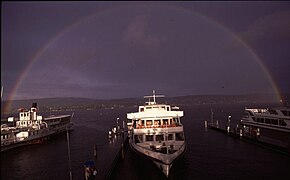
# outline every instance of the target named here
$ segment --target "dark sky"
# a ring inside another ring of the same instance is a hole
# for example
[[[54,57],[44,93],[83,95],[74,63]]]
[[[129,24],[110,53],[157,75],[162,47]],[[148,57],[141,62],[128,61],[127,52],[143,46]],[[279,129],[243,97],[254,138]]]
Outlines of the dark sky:
[[[170,96],[210,94],[235,94],[266,93],[277,94],[277,91],[284,93],[290,92],[290,2],[193,2],[78,2],[2,2],[1,27],[1,84],[4,88],[3,99],[23,99],[53,97],[82,97],[98,99],[109,99],[131,97],[140,97],[150,94],[154,88],[158,93]]]

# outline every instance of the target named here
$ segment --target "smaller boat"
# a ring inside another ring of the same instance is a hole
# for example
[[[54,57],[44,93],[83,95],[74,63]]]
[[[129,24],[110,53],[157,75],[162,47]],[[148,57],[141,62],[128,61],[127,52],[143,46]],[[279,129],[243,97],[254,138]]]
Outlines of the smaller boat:
[[[248,137],[276,145],[283,147],[289,148],[290,153],[290,107],[278,107],[276,108],[245,108],[243,117],[241,119],[240,123],[242,127],[242,136]]]
[[[71,121],[72,115],[66,115],[50,116],[45,118],[41,116],[37,115],[37,103],[33,103],[31,108],[29,110],[23,109],[19,109],[19,117],[9,117],[7,122],[13,125],[1,124],[1,152],[18,147],[31,144],[36,144],[41,143],[49,139],[50,136],[58,134],[64,132],[69,131],[73,125]]]

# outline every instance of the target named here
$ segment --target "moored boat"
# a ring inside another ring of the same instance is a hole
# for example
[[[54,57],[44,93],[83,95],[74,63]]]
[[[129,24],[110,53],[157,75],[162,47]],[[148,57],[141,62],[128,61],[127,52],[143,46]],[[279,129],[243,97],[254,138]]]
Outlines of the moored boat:
[[[19,117],[9,117],[7,122],[13,125],[1,124],[1,152],[18,147],[31,144],[36,144],[41,143],[49,139],[50,136],[55,135],[62,132],[67,131],[71,129],[73,125],[71,121],[72,115],[63,115],[44,117],[37,115],[37,104],[33,103],[31,108],[29,110],[21,109],[20,108]]]
[[[278,107],[276,108],[269,108],[265,109],[259,108],[245,108],[244,114],[240,122],[242,129],[242,136],[253,138],[257,140],[262,141],[282,147],[288,148],[290,154],[290,107]]]
[[[127,113],[127,118],[129,121],[130,128],[129,129],[130,133],[130,137],[129,142],[131,149],[139,154],[148,158],[154,162],[168,178],[170,170],[174,161],[182,155],[185,151],[186,146],[183,126],[180,120],[181,117],[183,117],[183,111],[180,111],[178,107],[175,106],[174,108],[169,105],[165,104],[160,104],[156,102],[156,97],[165,97],[162,95],[156,95],[154,90],[152,96],[144,96],[144,98],[149,98],[149,102],[146,102],[144,106],[139,106],[138,112],[131,113]],[[153,98],[153,101],[150,99]]]

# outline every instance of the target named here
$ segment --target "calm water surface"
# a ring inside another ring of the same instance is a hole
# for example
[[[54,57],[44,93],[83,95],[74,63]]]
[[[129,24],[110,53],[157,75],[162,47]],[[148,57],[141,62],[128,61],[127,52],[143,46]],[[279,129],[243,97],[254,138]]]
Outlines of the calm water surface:
[[[232,125],[234,126],[242,116],[244,106],[240,105],[228,105],[204,106],[200,106],[180,106],[184,113],[182,120],[184,125],[187,148],[184,156],[177,160],[172,167],[170,175],[168,179],[286,179],[290,179],[290,158],[282,154],[245,142],[233,138],[212,130],[204,128],[204,120],[210,120],[211,107],[214,112],[214,118],[219,120],[220,127],[224,127],[227,123],[228,114],[232,116]],[[66,133],[65,133],[42,144],[23,147],[6,152],[1,153],[1,179],[7,180],[24,179],[30,180],[35,179],[69,179],[69,165]],[[71,160],[73,179],[80,180],[84,179],[83,170],[83,166],[84,162],[93,158],[93,148],[94,144],[98,144],[98,152],[105,152],[104,146],[109,142],[107,135],[109,130],[116,125],[116,118],[120,118],[119,122],[126,120],[126,112],[135,112],[137,108],[121,108],[119,109],[103,109],[87,111],[75,111],[73,119],[74,129],[70,134],[70,140]],[[111,179],[166,179],[154,163],[137,155],[129,149],[126,154],[126,158],[119,163]],[[67,114],[72,112],[58,112],[58,114]],[[104,156],[109,156],[109,154],[104,154]]]

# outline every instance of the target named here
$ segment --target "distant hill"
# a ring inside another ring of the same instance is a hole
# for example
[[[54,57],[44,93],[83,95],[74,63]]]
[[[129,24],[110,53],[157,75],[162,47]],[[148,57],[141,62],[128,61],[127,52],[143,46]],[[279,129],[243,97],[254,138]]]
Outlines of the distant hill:
[[[130,107],[136,106],[144,104],[147,99],[139,98],[116,99],[110,100],[99,100],[84,98],[78,98],[73,97],[69,98],[47,98],[41,99],[23,100],[5,101],[1,102],[1,113],[12,113],[16,112],[20,108],[30,108],[35,101],[38,105],[40,111],[56,111],[83,109],[113,108]],[[192,95],[186,96],[172,97],[158,98],[157,101],[174,105],[193,105],[216,104],[234,104],[241,103],[245,104],[266,103],[273,103],[273,96],[265,94],[253,94],[249,95]],[[4,108],[7,104],[11,104],[10,109],[6,110]],[[290,95],[286,94],[282,97],[289,99]]]
[[[137,99],[133,99],[107,100],[97,100],[85,98],[65,97],[67,98],[47,98],[39,99],[23,100],[5,101],[1,102],[1,113],[12,113],[16,112],[20,108],[25,108],[27,109],[31,107],[32,103],[37,103],[38,107],[40,111],[48,111],[65,110],[86,109],[106,108],[111,107],[128,106],[129,102],[129,106],[136,102]],[[11,104],[10,109],[6,109],[7,105],[7,104]]]

